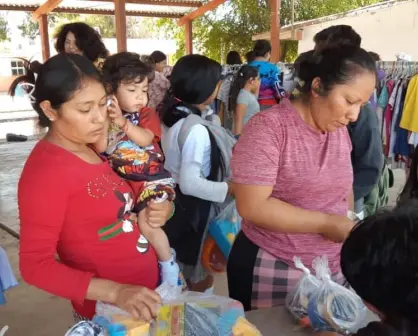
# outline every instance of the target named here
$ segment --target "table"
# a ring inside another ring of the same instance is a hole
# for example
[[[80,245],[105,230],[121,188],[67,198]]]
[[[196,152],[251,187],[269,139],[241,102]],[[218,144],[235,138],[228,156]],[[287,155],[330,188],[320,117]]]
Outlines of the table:
[[[294,322],[285,307],[275,307],[273,308],[257,310],[246,313],[246,318],[259,329],[263,336],[301,336],[312,335],[312,332],[300,329]],[[370,312],[365,321],[364,327],[370,322],[378,320],[377,316]]]
[[[246,313],[246,317],[248,321],[255,325],[260,331],[263,336],[295,336],[299,335],[301,336],[305,336],[309,334],[309,332],[305,330],[302,330],[293,322],[291,317],[287,310],[283,307],[273,307],[275,308],[264,309],[252,311]]]

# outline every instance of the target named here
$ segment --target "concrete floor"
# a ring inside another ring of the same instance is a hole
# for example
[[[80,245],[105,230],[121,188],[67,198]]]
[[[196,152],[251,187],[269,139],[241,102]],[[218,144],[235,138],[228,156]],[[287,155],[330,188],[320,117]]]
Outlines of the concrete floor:
[[[7,324],[10,329],[5,336],[63,336],[69,326],[73,324],[72,315],[70,305],[67,301],[49,295],[22,282],[18,269],[18,240],[0,228],[0,246],[6,250],[20,285],[6,293],[8,303],[0,308],[0,329]],[[17,212],[16,193],[17,181],[25,159],[33,146],[33,142],[0,145],[0,223],[7,225],[11,230],[19,231],[19,225]],[[397,195],[404,182],[404,172],[398,169],[395,173],[396,186],[390,191],[390,205],[394,204]],[[215,284],[215,292],[220,295],[227,296],[227,281],[225,275],[217,277]]]

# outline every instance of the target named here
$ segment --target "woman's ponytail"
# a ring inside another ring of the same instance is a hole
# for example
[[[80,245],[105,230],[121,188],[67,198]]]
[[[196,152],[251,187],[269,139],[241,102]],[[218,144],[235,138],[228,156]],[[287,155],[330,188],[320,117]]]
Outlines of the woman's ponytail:
[[[248,80],[253,78],[257,78],[259,75],[257,68],[247,65],[245,65],[240,68],[235,77],[235,79],[231,86],[229,94],[229,107],[231,111],[235,111],[237,103],[238,96],[240,92],[244,87]]]

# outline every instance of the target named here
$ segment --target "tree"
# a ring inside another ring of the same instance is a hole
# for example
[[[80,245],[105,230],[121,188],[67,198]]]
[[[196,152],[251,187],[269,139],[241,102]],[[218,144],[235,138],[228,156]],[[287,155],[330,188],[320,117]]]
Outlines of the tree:
[[[39,34],[39,24],[32,20],[32,13],[27,11],[26,17],[22,23],[17,27],[21,30],[23,37],[27,37],[29,39],[34,40]],[[79,14],[71,14],[53,13],[48,16],[48,23],[49,27],[55,27],[60,24],[75,21],[79,18]]]
[[[160,34],[155,28],[156,22],[157,24],[157,19],[153,18],[141,17],[127,17],[127,32],[128,38],[149,39],[158,38]]]
[[[9,30],[8,27],[7,20],[2,14],[0,17],[0,42],[4,41],[8,39],[8,34]]]
[[[195,46],[199,52],[219,61],[225,60],[228,51],[235,50],[243,54],[249,51],[253,45],[252,36],[270,30],[270,13],[268,0],[232,0],[222,7],[193,21],[193,30]],[[379,0],[294,0],[295,10],[295,21],[302,21],[333,14],[380,2]],[[176,39],[178,43],[177,57],[181,55],[184,49],[184,36],[181,32],[182,30],[173,20],[165,19],[160,19],[158,26],[165,31],[167,37]],[[293,61],[297,55],[297,41],[281,41],[281,57],[283,61]],[[291,0],[281,0],[281,25],[291,24]]]

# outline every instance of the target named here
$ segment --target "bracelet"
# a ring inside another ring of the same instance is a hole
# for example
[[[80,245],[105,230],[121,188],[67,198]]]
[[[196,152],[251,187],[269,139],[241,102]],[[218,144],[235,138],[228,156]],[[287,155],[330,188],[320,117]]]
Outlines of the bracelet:
[[[175,210],[175,204],[173,201],[172,206],[173,204],[173,209],[171,214],[167,220],[168,221],[174,216]]]
[[[128,119],[125,119],[125,123],[124,124],[121,128],[124,133],[127,133],[129,125]]]

